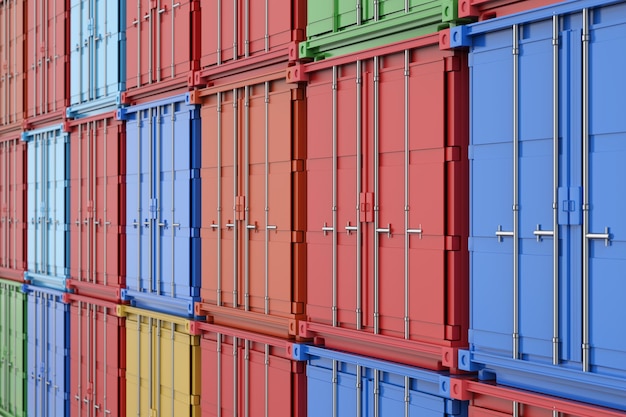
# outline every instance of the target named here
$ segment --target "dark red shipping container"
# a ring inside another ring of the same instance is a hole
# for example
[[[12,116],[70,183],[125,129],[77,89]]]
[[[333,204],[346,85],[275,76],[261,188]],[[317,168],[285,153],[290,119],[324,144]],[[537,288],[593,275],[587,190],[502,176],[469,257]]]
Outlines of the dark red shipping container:
[[[293,80],[308,79],[307,216],[307,322],[300,322],[299,336],[312,337],[327,347],[433,369],[456,368],[456,349],[467,345],[468,313],[468,262],[467,247],[468,225],[468,70],[466,53],[441,51],[435,34],[352,55],[289,68],[288,77]]]
[[[70,242],[71,246],[70,279],[68,284],[75,293],[115,302],[121,299],[121,290],[125,285],[125,259],[126,255],[125,226],[126,192],[124,182],[126,160],[125,153],[126,147],[124,122],[116,120],[112,111],[104,115],[70,121],[70,152],[71,156],[70,181],[71,200],[70,209]]]
[[[458,13],[460,18],[466,18],[470,17],[485,20],[533,9],[562,1],[563,0],[474,0],[458,0]]]
[[[27,256],[26,243],[26,169],[27,165],[26,150],[26,143],[22,142],[18,132],[12,135],[8,134],[0,137],[0,277],[17,281],[23,282]]]
[[[451,378],[451,393],[453,398],[461,400],[469,401],[468,413],[469,417],[562,417],[615,417],[624,416],[624,411],[601,407],[594,405],[517,389],[500,386],[487,382],[481,382],[465,379],[457,379]]]
[[[126,417],[126,336],[125,319],[118,316],[116,304],[80,296],[75,294],[65,293],[66,302],[71,302],[70,317],[71,338],[70,353],[70,411],[72,416],[94,416],[99,415],[115,417]]]
[[[202,334],[200,345],[202,374],[201,416],[206,417],[230,417],[239,415],[253,417],[278,416],[306,417],[307,401],[305,362],[292,360],[291,351],[292,344],[282,339],[200,322],[192,322],[192,332]]]
[[[26,0],[26,6],[24,11],[27,31],[25,54],[26,68],[25,116],[29,125],[38,125],[44,122],[53,121],[57,122],[65,117],[66,108],[69,104],[69,28],[69,0],[52,0],[48,1]]]
[[[298,42],[305,39],[307,0],[272,0],[260,1],[238,0],[200,0],[201,10],[201,34],[202,40],[200,66],[202,71],[196,72],[189,83],[193,85],[206,85],[211,78],[236,72],[246,71],[253,67],[265,66],[269,63],[297,60]]]
[[[306,176],[304,169],[306,146],[306,107],[303,87],[285,82],[286,63],[275,65],[273,71],[263,74],[245,73],[243,79],[220,79],[223,83],[194,93],[201,104],[202,140],[202,272],[201,302],[196,304],[196,314],[214,323],[282,337],[294,337],[297,332],[297,320],[303,319],[306,299],[306,251],[304,241],[304,229],[306,225]]]
[[[175,94],[187,91],[188,78],[191,71],[198,69],[200,50],[200,21],[199,0],[127,0],[126,5],[126,92],[121,96],[124,103],[133,104],[142,99],[154,100],[159,93]]]
[[[25,74],[24,65],[25,31],[24,22],[25,0],[5,0],[0,3],[0,134],[16,128],[20,129],[24,114],[24,84]]]

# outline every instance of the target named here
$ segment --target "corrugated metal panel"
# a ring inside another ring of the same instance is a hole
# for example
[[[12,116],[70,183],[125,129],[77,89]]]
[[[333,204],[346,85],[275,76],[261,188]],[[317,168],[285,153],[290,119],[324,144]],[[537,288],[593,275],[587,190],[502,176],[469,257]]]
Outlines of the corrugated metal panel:
[[[89,0],[71,0],[70,19],[70,69],[71,73],[70,98],[70,108],[66,110],[68,117],[78,117],[115,108],[120,104],[120,93],[125,90],[126,74],[126,43],[125,26],[126,0],[103,1]]]
[[[0,276],[6,278],[17,281],[23,281],[26,264],[26,223],[26,144],[22,143],[18,134],[3,136],[0,140],[0,265]]]
[[[27,372],[26,377],[28,382],[27,399],[27,410],[36,410],[37,415],[44,417],[57,417],[69,416],[69,392],[70,368],[69,359],[70,337],[70,322],[69,305],[63,301],[63,293],[55,290],[44,289],[25,284],[24,289],[27,295]]]
[[[282,339],[206,323],[194,322],[192,326],[194,332],[202,331],[200,346],[202,354],[202,393],[201,400],[202,416],[229,416],[240,415],[253,417],[270,416],[285,416],[304,417],[306,413],[306,376],[303,362],[292,360],[290,346]]]
[[[469,401],[469,415],[479,417],[505,417],[509,416],[530,417],[613,417],[624,416],[623,412],[617,410],[595,406],[588,404],[516,389],[500,386],[489,382],[485,383],[471,380],[466,378],[451,379],[451,391],[454,398]]]
[[[27,31],[27,39],[25,51],[26,74],[26,84],[25,103],[26,113],[29,123],[36,124],[40,122],[57,120],[64,115],[69,96],[69,66],[67,65],[69,53],[69,44],[68,5],[66,0],[53,0],[49,2],[44,2],[36,0],[27,0],[24,15]]]
[[[253,67],[265,66],[269,62],[284,62],[297,59],[298,42],[303,41],[306,23],[306,0],[270,0],[253,2],[247,1],[217,0],[219,1],[201,1],[201,25],[202,47],[200,63],[202,70],[195,74],[194,85],[205,85],[208,79],[221,73],[238,71],[248,71]]]
[[[467,416],[467,403],[451,399],[450,378],[446,373],[438,373],[418,368],[413,368],[379,360],[306,345],[293,345],[293,357],[307,362],[307,379],[308,415],[342,416],[347,415],[370,416],[407,416],[411,417],[432,416]]]
[[[300,336],[324,335],[326,346],[430,368],[456,367],[455,348],[467,346],[467,309],[468,263],[466,251],[468,192],[466,149],[468,74],[465,54],[439,51],[436,34],[351,56],[304,65],[303,71],[309,80],[307,103],[308,128],[307,157],[308,185],[307,265],[309,278],[307,286],[307,322],[300,325]]]
[[[485,20],[525,11],[527,11],[554,3],[560,2],[562,0],[486,0],[459,0],[458,5],[458,11],[459,17],[464,18],[472,17],[481,20]]]
[[[0,351],[0,414],[13,417],[26,417],[26,329],[27,325],[26,318],[26,296],[21,290],[21,285],[8,281],[0,280],[0,343],[2,347]]]
[[[25,279],[37,285],[65,290],[65,280],[69,274],[69,243],[68,210],[69,202],[68,177],[69,164],[66,164],[69,147],[68,134],[62,131],[62,125],[24,132],[21,138],[27,142],[28,170],[27,181],[28,261]]]
[[[11,1],[3,1],[0,5],[0,111],[0,132],[13,128],[19,128],[24,116],[24,84],[25,80],[24,55],[26,36],[24,22],[24,0],[15,0]]]
[[[200,272],[200,241],[199,237],[200,215],[200,185],[199,178],[200,156],[200,124],[197,106],[186,103],[187,94],[120,110],[118,115],[127,121],[127,213],[126,222],[127,244],[127,289],[122,291],[122,297],[138,307],[185,316],[193,316],[193,303],[198,300],[201,279]]]
[[[190,334],[191,322],[185,319],[125,306],[118,306],[118,315],[126,317],[127,366],[126,379],[126,416],[145,415],[165,417],[189,416],[200,417],[200,343],[199,336]]]
[[[307,5],[307,40],[301,43],[299,49],[299,58],[325,58],[380,46],[433,33],[442,27],[455,26],[457,18],[457,0],[430,1],[418,0],[388,0],[384,1],[370,0],[351,2],[336,2],[332,0],[308,0]]]
[[[142,0],[128,0],[128,11],[125,19],[128,47],[126,56],[127,70],[127,92],[124,96],[124,102],[132,102],[139,97],[149,98],[156,92],[186,90],[190,71],[198,69],[201,39],[200,32],[200,5],[198,0],[158,0],[154,1]]]
[[[471,150],[471,310],[470,351],[462,354],[463,361],[493,370],[501,383],[626,410],[626,353],[623,334],[616,332],[626,311],[621,295],[626,289],[622,271],[626,268],[626,224],[619,208],[625,202],[616,180],[626,175],[623,160],[626,156],[626,122],[615,107],[626,88],[619,69],[625,58],[614,53],[626,40],[626,5],[595,1],[570,1],[559,5],[470,25],[452,36],[470,47],[472,101]]]
[[[126,389],[125,380],[126,358],[126,336],[125,319],[117,317],[118,312],[116,304],[103,302],[99,300],[67,294],[71,303],[70,314],[71,334],[70,365],[71,369],[70,382],[70,411],[72,416],[91,416],[104,415],[113,417],[126,416]]]
[[[203,302],[196,306],[196,315],[208,315],[214,323],[255,330],[286,337],[295,334],[296,329],[289,329],[295,319],[303,317],[306,294],[306,255],[304,246],[306,175],[304,170],[306,112],[304,90],[279,79],[265,82],[251,82],[244,87],[229,90],[209,89],[202,92],[203,154],[201,176],[202,180],[203,210],[201,235],[203,240],[203,280],[201,294]]]
[[[70,224],[72,247],[70,287],[76,292],[98,298],[113,301],[119,300],[121,295],[120,290],[125,286],[126,232],[125,228],[126,212],[126,189],[123,181],[126,164],[126,133],[124,122],[115,120],[113,112],[97,117],[71,122],[70,144],[71,152],[71,207]]]

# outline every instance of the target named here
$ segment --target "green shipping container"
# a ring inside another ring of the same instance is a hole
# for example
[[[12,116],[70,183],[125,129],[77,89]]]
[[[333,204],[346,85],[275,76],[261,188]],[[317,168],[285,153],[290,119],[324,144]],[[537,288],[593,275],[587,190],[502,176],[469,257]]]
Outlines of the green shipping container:
[[[436,32],[440,29],[456,25],[458,20],[457,0],[357,0],[353,1],[339,0],[307,0],[307,41],[300,43],[299,58],[321,59],[385,45]]]
[[[26,313],[25,304],[26,296],[21,290],[21,284],[10,281],[0,280],[0,417],[23,417],[27,416],[26,409],[25,349]]]

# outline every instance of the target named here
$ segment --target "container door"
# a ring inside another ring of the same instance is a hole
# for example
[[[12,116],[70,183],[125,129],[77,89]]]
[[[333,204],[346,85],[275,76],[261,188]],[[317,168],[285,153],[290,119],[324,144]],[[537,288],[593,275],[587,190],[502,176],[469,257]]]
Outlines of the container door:
[[[156,174],[154,200],[156,204],[155,280],[154,285],[158,294],[174,297],[192,297],[190,285],[191,255],[191,195],[190,156],[193,151],[190,130],[191,123],[188,110],[181,110],[179,102],[157,108],[155,127],[156,139],[154,160],[156,165],[153,170]]]
[[[16,182],[11,182],[10,177],[10,159],[12,155],[12,142],[7,141],[0,143],[0,184],[2,184],[0,191],[0,267],[8,267],[12,260],[9,258],[10,246],[8,245],[10,238],[10,223],[12,212],[10,212],[10,195],[13,194],[13,186]]]
[[[622,186],[615,188],[626,175],[626,168],[623,162],[626,157],[626,122],[614,105],[624,91],[619,69],[626,61],[624,57],[614,52],[617,45],[623,44],[626,34],[626,24],[616,16],[623,15],[626,8],[622,3],[615,8],[590,14],[589,61],[582,64],[589,67],[588,79],[589,89],[588,115],[584,107],[583,116],[589,118],[588,137],[583,133],[584,148],[589,153],[583,155],[583,175],[584,193],[583,200],[590,208],[584,215],[583,229],[586,237],[583,243],[583,259],[583,288],[588,285],[588,292],[583,293],[583,338],[588,325],[589,339],[582,342],[590,344],[592,350],[583,361],[590,361],[591,367],[616,369],[622,372],[626,371],[625,339],[623,333],[615,330],[620,326],[620,320],[626,313],[622,295],[626,292],[626,283],[623,278],[623,272],[626,267],[626,220],[621,209],[626,202]],[[584,303],[589,303],[588,311]],[[583,85],[588,81],[583,78]]]
[[[149,70],[152,53],[151,43],[147,42],[151,39],[152,31],[150,0],[132,0],[127,2],[127,8],[126,33],[128,41],[127,50],[125,57],[126,60],[127,88],[135,88],[149,83],[151,78],[151,65]]]
[[[339,231],[338,217],[334,208],[337,204],[337,154],[338,92],[335,87],[337,83],[337,68],[316,72],[307,91],[307,117],[309,121],[307,125],[307,172],[308,176],[307,191],[307,276],[320,278],[307,280],[307,314],[324,323],[337,325],[337,316],[332,307],[337,301],[336,285],[337,273],[337,241]],[[355,225],[354,218],[351,226]]]
[[[71,47],[70,58],[70,64],[72,72],[70,79],[70,101],[72,105],[81,103],[92,99],[90,85],[90,73],[91,75],[90,60],[89,36],[90,30],[90,14],[91,0],[71,0],[70,19],[74,24],[70,25],[70,43]]]
[[[150,204],[152,181],[151,161],[152,143],[152,121],[151,110],[141,110],[130,115],[127,124],[127,171],[126,180],[127,194],[126,229],[127,247],[126,266],[127,288],[143,292],[148,287],[152,290],[151,284],[153,272],[151,258],[152,230]]]
[[[197,40],[195,30],[199,33],[199,28],[194,28],[192,18],[192,8],[197,7],[196,1],[156,0],[156,8],[154,12],[156,24],[153,41],[156,54],[154,58],[155,64],[155,72],[153,81],[159,82],[187,75],[193,69],[190,63],[190,59],[194,49],[193,45]],[[183,44],[187,47],[179,47]]]
[[[125,80],[125,61],[119,62],[125,55],[125,41],[124,36],[120,36],[120,27],[125,18],[126,9],[125,2],[114,2],[106,0],[92,0],[94,4],[94,13],[93,20],[95,24],[94,33],[94,58],[93,66],[96,70],[94,83],[96,91],[96,98],[106,97],[123,90],[123,84]]]
[[[342,363],[337,361],[330,361],[324,366],[332,364],[330,368],[307,365],[307,393],[308,415],[341,416],[373,416],[373,389],[372,380],[361,375],[358,379],[354,372],[346,372]]]
[[[18,1],[5,1],[0,4],[0,21],[3,28],[0,32],[0,42],[3,46],[3,50],[0,55],[0,126],[7,126],[22,120],[24,111],[24,53],[26,46],[24,28],[24,8],[25,2],[17,0]]]
[[[43,162],[42,154],[43,148],[41,142],[35,138],[28,142],[28,165],[27,187],[28,191],[27,198],[27,217],[28,237],[27,241],[28,247],[28,261],[27,268],[30,272],[39,273],[43,270],[42,262],[43,236],[41,209],[43,191],[41,178],[42,160]]]
[[[336,30],[334,22],[335,22],[335,0],[321,0],[323,1],[307,2],[307,37],[313,37]]]
[[[48,229],[47,233],[48,237],[47,245],[49,254],[49,273],[57,277],[63,277],[66,273],[66,197],[66,169],[65,160],[68,135],[60,132],[60,130],[51,131],[47,145],[49,147],[48,154],[50,159],[47,162],[48,172],[47,176],[48,182],[48,205],[49,209],[47,223]]]
[[[24,294],[19,289],[17,285],[4,283],[0,283],[0,338],[3,347],[0,351],[0,385],[5,388],[0,389],[1,412],[21,417],[26,415],[25,392],[26,366],[25,348],[26,338],[26,331]]]

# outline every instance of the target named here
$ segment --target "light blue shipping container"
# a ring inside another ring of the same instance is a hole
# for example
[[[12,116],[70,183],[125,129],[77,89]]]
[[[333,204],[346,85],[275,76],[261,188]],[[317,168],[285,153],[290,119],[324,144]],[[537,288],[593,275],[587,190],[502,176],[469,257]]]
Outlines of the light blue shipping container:
[[[27,408],[30,416],[45,417],[60,417],[69,416],[69,392],[70,366],[69,359],[70,337],[70,314],[69,305],[63,301],[63,293],[59,291],[40,288],[24,284],[23,289],[27,296],[27,367]]]
[[[125,34],[126,22],[126,0],[71,0],[70,19],[70,106],[67,110],[67,116],[77,118],[116,109],[121,104],[121,93],[125,90],[126,74],[126,38]]]
[[[626,318],[626,185],[626,118],[621,105],[626,95],[626,54],[626,3],[594,1],[567,2],[453,29],[451,35],[453,46],[469,46],[471,74],[471,143],[469,152],[471,165],[471,281],[470,350],[460,352],[460,366],[468,370],[481,370],[481,378],[496,378],[498,383],[626,410],[626,334],[623,329]]]
[[[307,361],[306,367],[307,383],[307,407],[309,416],[358,416],[363,417],[386,416],[424,417],[467,417],[467,402],[451,399],[450,378],[447,373],[430,371],[423,369],[303,344],[293,344],[292,349],[294,359]]]
[[[24,279],[33,284],[65,291],[65,282],[69,275],[69,189],[68,185],[69,181],[69,134],[63,131],[62,124],[41,129],[23,132],[22,139],[27,142],[27,248],[28,260]]]
[[[187,317],[193,317],[194,302],[199,301],[200,282],[200,180],[199,176],[200,160],[200,112],[197,105],[188,104],[188,95],[184,94],[161,100],[118,110],[118,118],[127,120],[127,165],[127,208],[126,221],[127,244],[126,289],[122,291],[122,298],[137,307]]]

